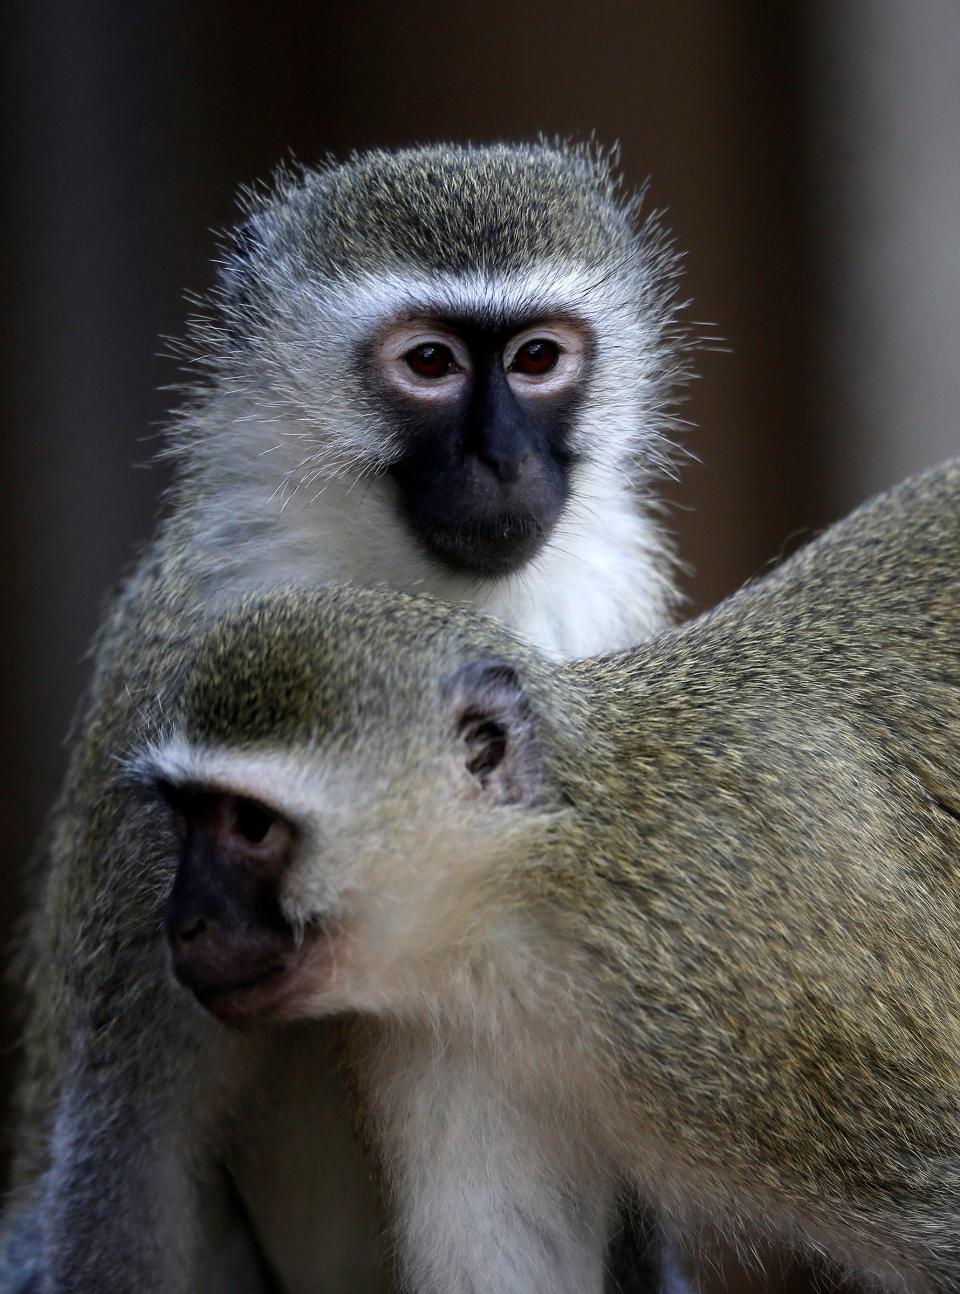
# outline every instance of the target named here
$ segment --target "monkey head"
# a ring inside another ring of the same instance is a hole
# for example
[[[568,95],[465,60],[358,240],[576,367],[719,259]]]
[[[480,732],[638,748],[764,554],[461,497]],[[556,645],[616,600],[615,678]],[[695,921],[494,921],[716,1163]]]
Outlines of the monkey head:
[[[344,163],[282,173],[269,193],[248,196],[246,220],[224,245],[220,288],[193,327],[193,371],[204,371],[179,436],[195,484],[209,478],[208,516],[213,531],[239,550],[261,525],[265,535],[290,530],[302,574],[313,543],[323,546],[324,579],[416,585],[442,595],[519,572],[554,541],[560,553],[589,530],[599,508],[619,556],[632,547],[638,488],[666,460],[674,387],[686,375],[688,343],[680,319],[676,254],[653,216],[638,217],[638,201],[622,197],[609,157],[590,147],[535,144],[420,148],[361,154]],[[329,519],[346,511],[359,524],[340,527],[350,543],[329,534]],[[243,507],[223,493],[224,479],[247,490]],[[389,578],[401,561],[405,578]]]
[[[504,941],[504,927],[523,924],[522,885],[514,877],[531,863],[561,806],[552,801],[544,776],[543,733],[515,662],[537,673],[532,654],[481,615],[452,616],[440,603],[377,591],[337,589],[294,594],[279,593],[247,603],[213,627],[202,645],[185,691],[181,724],[138,759],[139,774],[164,797],[180,828],[180,861],[165,915],[172,971],[203,1005],[226,1022],[239,1023],[350,1011],[401,1012],[476,974],[487,948]]]

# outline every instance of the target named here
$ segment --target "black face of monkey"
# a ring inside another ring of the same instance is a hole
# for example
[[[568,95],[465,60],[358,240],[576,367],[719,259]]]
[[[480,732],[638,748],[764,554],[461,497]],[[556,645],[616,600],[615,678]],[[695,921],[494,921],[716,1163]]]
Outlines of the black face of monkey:
[[[302,959],[305,943],[282,914],[279,902],[279,882],[296,853],[297,832],[286,820],[251,800],[213,790],[162,785],[160,790],[177,815],[182,837],[180,864],[167,906],[165,924],[174,975],[211,1012],[227,1023],[243,1023],[263,1014],[281,1014],[289,984],[289,973]]]
[[[547,540],[570,495],[570,474],[575,458],[570,446],[572,425],[584,391],[588,341],[584,328],[565,319],[492,326],[450,318],[415,320],[392,326],[376,346],[376,364],[385,378],[385,395],[393,407],[405,450],[390,470],[402,515],[420,541],[448,566],[496,578],[521,568]]]

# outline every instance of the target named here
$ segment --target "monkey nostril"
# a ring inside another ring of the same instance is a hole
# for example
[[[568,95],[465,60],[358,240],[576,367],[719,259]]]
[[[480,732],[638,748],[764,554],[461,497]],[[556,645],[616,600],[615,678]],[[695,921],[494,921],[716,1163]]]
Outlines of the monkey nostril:
[[[181,943],[189,943],[193,941],[205,932],[207,928],[207,922],[203,917],[199,917],[188,924],[181,927],[177,932],[177,940]]]
[[[492,471],[501,484],[514,484],[519,480],[523,468],[529,457],[528,453],[518,457],[500,457],[490,454],[481,454],[480,458]]]

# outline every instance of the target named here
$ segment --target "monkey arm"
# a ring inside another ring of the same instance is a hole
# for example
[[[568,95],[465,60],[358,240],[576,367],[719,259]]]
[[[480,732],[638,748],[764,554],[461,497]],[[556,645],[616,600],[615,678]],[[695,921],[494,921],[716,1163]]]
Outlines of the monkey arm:
[[[167,1076],[126,1073],[121,1091],[119,1077],[97,1053],[98,1048],[81,1046],[74,1071],[65,1079],[51,1145],[51,1164],[41,1195],[44,1290],[187,1291],[194,1289],[193,1270],[199,1245],[199,1206],[186,1139],[195,1129],[187,1107],[171,1109],[184,1095]]]
[[[179,1294],[219,1288],[213,1271],[198,1284],[199,1262],[215,1248],[217,1232],[230,1212],[217,1162],[218,1134],[229,1100],[222,1076],[248,1073],[236,1041],[200,1011],[188,1011],[164,965],[161,911],[177,860],[168,822],[156,806],[146,804],[123,770],[122,757],[142,733],[162,725],[166,699],[194,638],[190,616],[157,590],[162,581],[186,595],[154,555],[134,574],[108,621],[81,738],[73,753],[64,795],[54,816],[20,971],[28,1004],[13,1196],[7,1206],[0,1260],[0,1290]]]
[[[44,980],[35,1011],[41,1017],[47,1057],[54,1057],[44,1100],[35,1104],[34,1125],[21,1128],[21,1138],[43,1142],[43,1155],[32,1165],[36,1175],[8,1223],[3,1291],[34,1288],[22,1283],[31,1272],[40,1291],[195,1291],[200,1254],[209,1248],[226,1206],[220,1196],[213,1137],[226,1100],[221,1075],[238,1069],[235,1043],[198,1012],[186,1012],[164,970],[158,914],[164,867],[163,831],[152,837],[130,790],[115,789],[94,802],[90,810],[60,833],[60,866],[50,871],[34,948],[44,954]],[[124,912],[125,922],[111,929],[103,924],[111,910]],[[98,870],[101,883],[86,887]],[[211,1278],[202,1288],[217,1288]]]

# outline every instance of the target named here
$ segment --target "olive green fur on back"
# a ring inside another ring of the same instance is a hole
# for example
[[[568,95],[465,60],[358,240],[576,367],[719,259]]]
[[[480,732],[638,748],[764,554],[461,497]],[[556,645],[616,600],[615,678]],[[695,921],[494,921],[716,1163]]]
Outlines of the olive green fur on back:
[[[960,762],[956,746],[960,713],[950,702],[960,678],[960,459],[905,482],[860,509],[816,539],[770,575],[744,588],[712,612],[635,651],[573,665],[570,673],[592,683],[602,695],[629,686],[632,703],[645,709],[648,696],[651,720],[665,717],[664,705],[671,700],[686,717],[702,705],[719,708],[736,699],[736,714],[768,707],[775,713],[810,701],[843,721],[898,733],[917,753],[927,749]]]
[[[960,1217],[960,982],[955,972],[960,936],[960,463],[954,462],[905,483],[852,515],[768,576],[706,616],[635,652],[568,668],[593,699],[591,761],[568,760],[566,792],[581,808],[582,841],[590,840],[590,876],[585,885],[590,947],[607,976],[611,1049],[627,1060],[643,1051],[657,1080],[647,1095],[677,1142],[695,1161],[738,1126],[750,1136],[724,1166],[734,1181],[775,1195],[789,1185],[807,1214],[819,1200],[823,1228],[832,1211],[866,1209],[878,1239],[909,1197],[911,1240],[920,1247],[940,1208]],[[698,1073],[677,1067],[690,1048],[713,1059]]]

